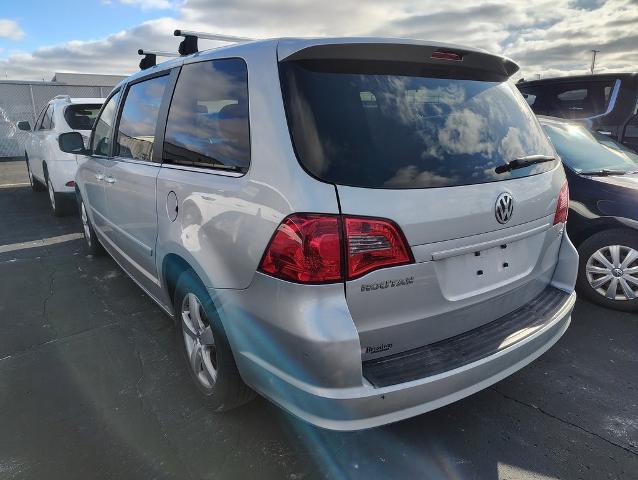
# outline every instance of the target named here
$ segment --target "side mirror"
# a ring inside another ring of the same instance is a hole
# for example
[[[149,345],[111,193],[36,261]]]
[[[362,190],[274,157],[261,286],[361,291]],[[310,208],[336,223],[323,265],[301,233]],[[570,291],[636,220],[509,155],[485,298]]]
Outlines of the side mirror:
[[[27,121],[19,121],[17,124],[18,129],[25,131],[30,131],[31,129],[30,123]]]
[[[67,153],[84,155],[88,155],[89,151],[85,148],[84,144],[84,140],[81,134],[77,132],[67,132],[59,135],[58,140],[59,146],[61,151]]]

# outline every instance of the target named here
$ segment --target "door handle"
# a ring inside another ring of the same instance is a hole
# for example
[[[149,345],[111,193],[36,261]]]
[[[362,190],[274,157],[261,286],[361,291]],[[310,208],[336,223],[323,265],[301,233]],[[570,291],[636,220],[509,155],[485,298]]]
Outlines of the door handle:
[[[100,181],[104,180],[104,176],[105,177],[103,173],[97,173],[96,172],[95,177],[97,181]]]
[[[116,182],[116,179],[113,177],[109,175],[104,178],[104,181],[110,184],[112,184]]]

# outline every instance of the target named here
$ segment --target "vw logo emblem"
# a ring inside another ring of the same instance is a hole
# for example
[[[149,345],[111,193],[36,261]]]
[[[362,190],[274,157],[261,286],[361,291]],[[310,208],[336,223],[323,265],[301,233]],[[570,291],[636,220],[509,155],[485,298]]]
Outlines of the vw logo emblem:
[[[497,220],[500,224],[504,224],[508,222],[511,218],[513,214],[513,200],[512,196],[508,193],[504,192],[499,195],[496,201],[495,210],[495,215]]]

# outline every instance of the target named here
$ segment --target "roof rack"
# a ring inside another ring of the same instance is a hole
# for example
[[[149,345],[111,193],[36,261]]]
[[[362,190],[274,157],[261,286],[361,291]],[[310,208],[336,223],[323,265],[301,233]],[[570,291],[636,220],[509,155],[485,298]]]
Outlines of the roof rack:
[[[157,56],[166,57],[177,57],[180,55],[175,53],[169,52],[155,51],[151,51],[140,49],[138,49],[138,54],[144,56],[139,64],[140,69],[143,70],[150,68],[156,65],[157,61]]]
[[[184,40],[180,43],[178,51],[180,55],[189,55],[198,52],[198,38],[212,40],[222,41],[232,43],[238,43],[255,40],[252,38],[210,33],[190,31],[178,29],[174,31],[174,35],[184,37]]]

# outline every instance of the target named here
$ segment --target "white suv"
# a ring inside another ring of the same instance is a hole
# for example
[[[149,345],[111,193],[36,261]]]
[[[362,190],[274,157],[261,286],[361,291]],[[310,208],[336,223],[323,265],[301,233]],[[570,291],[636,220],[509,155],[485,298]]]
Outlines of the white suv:
[[[61,133],[79,131],[86,140],[104,100],[101,98],[72,98],[67,95],[60,95],[52,99],[44,108],[37,119],[31,135],[25,143],[25,154],[31,187],[36,191],[48,190],[53,212],[56,216],[62,216],[72,211],[75,207],[75,175],[78,163],[77,155],[62,152],[59,147],[58,138]],[[25,121],[21,121],[17,126],[22,130],[31,131],[31,125]]]

